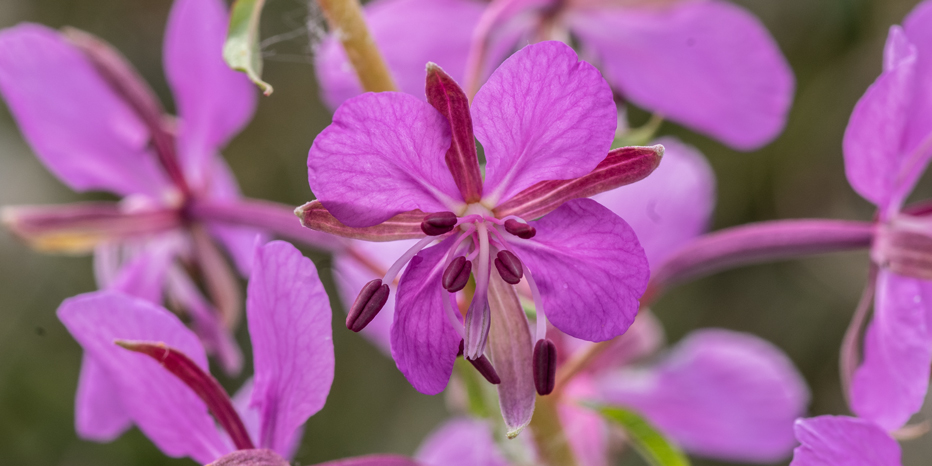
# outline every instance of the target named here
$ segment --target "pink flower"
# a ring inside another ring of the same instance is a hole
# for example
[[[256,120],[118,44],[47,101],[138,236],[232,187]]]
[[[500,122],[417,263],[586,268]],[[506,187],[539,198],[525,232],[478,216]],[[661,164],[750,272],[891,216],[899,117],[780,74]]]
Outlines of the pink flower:
[[[932,28],[932,2],[924,1],[906,17],[904,25],[891,27],[884,55],[884,71],[859,101],[851,117],[844,139],[844,152],[847,177],[854,190],[879,208],[871,254],[872,270],[866,298],[855,317],[843,357],[850,380],[850,399],[852,410],[859,416],[875,423],[888,432],[904,425],[921,407],[928,389],[932,356],[932,264],[927,256],[932,243],[932,219],[924,207],[903,209],[903,203],[926,168],[932,155]],[[864,358],[855,372],[858,334],[869,306],[871,294],[875,289],[874,311],[864,339]]]
[[[334,123],[316,138],[308,157],[309,183],[318,200],[299,209],[305,223],[313,228],[350,237],[373,240],[422,239],[386,271],[384,278],[367,283],[351,310],[347,326],[357,331],[370,322],[388,299],[389,285],[407,262],[398,285],[392,329],[392,353],[399,368],[419,391],[438,394],[446,385],[462,341],[465,356],[493,383],[498,381],[506,422],[515,434],[531,418],[535,382],[539,391],[547,391],[532,374],[531,339],[524,314],[509,286],[525,279],[532,288],[538,316],[538,342],[546,342],[546,320],[567,334],[597,342],[622,334],[633,320],[648,278],[647,260],[632,230],[622,219],[595,202],[582,198],[641,179],[657,166],[663,147],[610,149],[617,120],[611,92],[599,73],[561,42],[547,42],[526,47],[503,64],[477,94],[471,109],[458,85],[434,64],[428,69],[428,104],[408,95],[396,93],[366,94],[345,102],[334,115]],[[475,295],[463,323],[452,299],[472,274],[476,281]],[[487,160],[484,180],[480,172],[473,137],[473,123]],[[494,368],[485,356],[488,346]]]

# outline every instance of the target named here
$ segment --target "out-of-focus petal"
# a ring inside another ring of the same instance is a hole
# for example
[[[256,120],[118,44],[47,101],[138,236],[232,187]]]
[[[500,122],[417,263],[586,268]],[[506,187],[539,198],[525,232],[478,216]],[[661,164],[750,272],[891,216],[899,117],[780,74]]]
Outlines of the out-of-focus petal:
[[[255,372],[251,405],[260,410],[261,420],[259,447],[272,449],[286,456],[293,443],[293,433],[311,416],[322,408],[330,391],[334,373],[334,360],[329,300],[312,262],[288,242],[274,241],[258,249],[252,274],[248,285],[247,316],[253,347]]]
[[[427,103],[406,94],[385,92],[376,94],[368,93],[347,101],[334,114],[333,123],[316,137],[308,156],[309,185],[316,196],[333,216],[350,227],[365,227],[375,225],[397,214],[416,209],[426,212],[450,211],[463,202],[444,158],[451,141],[449,124],[441,114]]]
[[[609,430],[604,420],[598,413],[569,402],[558,404],[558,412],[568,441],[580,466],[608,466]],[[566,390],[564,396],[569,400],[579,400],[592,399],[596,393],[591,377],[585,376],[577,376]]]
[[[129,351],[114,344],[114,340],[138,340],[162,342],[185,353],[202,369],[207,370],[207,362],[203,348],[195,335],[176,317],[166,310],[148,302],[115,292],[103,291],[67,299],[59,308],[58,317],[91,358],[95,360],[116,385],[120,401],[135,424],[166,454],[173,457],[187,456],[206,464],[232,449],[222,440],[205,404],[191,389],[149,357]]]
[[[916,45],[917,57],[916,68],[917,78],[915,92],[913,96],[907,131],[904,137],[904,151],[911,152],[924,143],[928,143],[928,139],[932,134],[932,2],[923,1],[904,20],[903,27],[910,42]],[[914,179],[905,180],[904,189],[911,189],[923,171],[932,155],[932,151],[926,150],[922,157],[916,161],[910,174]]]
[[[176,254],[170,242],[153,241],[150,247],[142,251],[123,265],[113,281],[107,285],[108,289],[122,292],[157,304],[162,302],[167,272]]]
[[[258,236],[258,241],[261,245],[268,241],[268,235],[261,230],[255,228],[232,226],[218,222],[206,222],[210,234],[218,240],[233,260],[242,276],[248,276],[251,272],[251,268]],[[209,176],[209,194],[212,199],[224,201],[236,201],[241,197],[238,185],[234,176],[226,162],[221,157],[212,158],[213,168]]]
[[[614,7],[583,9],[570,13],[567,18],[570,28],[599,59],[607,79],[628,99],[637,104],[742,150],[753,150],[773,140],[783,129],[792,100],[794,87],[792,71],[772,37],[758,19],[745,10],[726,1],[712,0],[671,2],[669,7]]]
[[[466,418],[459,418],[448,421],[434,431],[422,442],[415,455],[415,459],[424,466],[508,466],[507,461],[503,458],[494,441],[492,430],[486,421]]]
[[[609,370],[613,370],[651,356],[664,346],[666,339],[662,324],[649,309],[639,309],[634,322],[624,334],[612,340],[600,355],[586,367],[586,372],[593,374]],[[567,358],[571,358],[579,352],[584,351],[596,343],[581,340],[561,334],[558,339],[559,345],[557,353]]]
[[[245,450],[238,450],[224,456],[207,466],[291,466],[289,462],[274,451],[266,449],[249,449]]]
[[[490,278],[488,298],[492,321],[488,342],[488,351],[495,369],[500,378],[500,382],[497,386],[500,408],[509,438],[514,438],[529,424],[533,415],[537,396],[533,372],[534,363],[532,356],[533,343],[526,315],[518,300],[513,287],[509,285],[499,276],[493,272]]]
[[[589,341],[608,340],[624,333],[633,322],[649,277],[647,260],[632,228],[608,209],[589,199],[576,199],[568,202],[553,212],[530,224],[537,229],[537,235],[530,240],[509,240],[517,255],[529,270],[540,290],[547,319],[560,330],[572,336]]]
[[[344,311],[348,310],[365,284],[374,279],[382,277],[394,262],[418,241],[412,240],[393,241],[395,242],[378,243],[363,241],[351,241],[347,251],[334,256],[333,262],[334,270],[334,279],[343,304]],[[360,332],[386,354],[390,354],[391,327],[395,312],[395,299],[389,299],[376,317]]]
[[[495,203],[509,198],[540,181],[576,178],[592,171],[608,154],[617,124],[617,112],[609,86],[595,67],[580,60],[570,47],[560,42],[550,41],[527,46],[508,58],[492,75],[475,96],[472,107],[475,135],[484,148],[487,161],[484,195]]]
[[[458,82],[462,83],[473,30],[485,6],[482,2],[473,0],[380,0],[368,4],[364,10],[367,25],[386,62],[400,91],[424,99],[425,67],[429,61],[439,65]],[[323,98],[327,105],[334,109],[347,100],[363,93],[359,80],[339,41],[331,34],[318,46],[315,56],[315,69]]]
[[[217,358],[222,368],[228,375],[235,376],[241,371],[243,363],[243,356],[232,332],[222,324],[219,312],[203,295],[197,286],[187,274],[178,267],[174,267],[168,272],[167,283],[167,292],[170,299],[177,303],[180,308],[191,318],[191,326],[203,344],[207,353]]]
[[[75,407],[75,425],[78,435],[82,438],[99,442],[108,442],[113,440],[132,426],[132,420],[121,401],[118,388],[107,373],[105,369],[86,353],[83,358],[76,396]]]
[[[912,415],[920,410],[929,386],[930,370],[932,363],[932,333],[929,328],[932,282],[901,276],[882,270],[878,273],[874,316],[865,336],[864,361],[855,373],[851,389],[851,400],[852,410],[861,417],[871,420],[889,432],[897,429],[906,423]]]
[[[3,31],[0,35],[0,91],[24,136],[45,166],[63,182],[75,191],[104,190],[123,195],[140,193],[155,196],[168,186],[168,181],[147,146],[149,133],[142,121],[113,91],[78,50],[66,42],[58,32],[40,25],[24,24]]]
[[[701,330],[693,333],[681,342],[658,365],[642,370],[621,370],[605,376],[598,381],[604,398],[611,403],[630,407],[642,413],[648,420],[690,452],[699,455],[733,461],[772,462],[788,456],[795,443],[792,426],[795,419],[804,413],[810,397],[804,381],[791,362],[778,348],[754,336],[723,330]]]
[[[698,150],[673,138],[666,138],[656,141],[665,147],[663,159],[659,167],[644,180],[591,197],[626,220],[634,230],[646,254],[650,264],[655,267],[679,247],[705,231],[710,222],[715,203],[715,176],[709,164]]]
[[[901,466],[901,451],[896,441],[875,424],[863,419],[841,416],[819,416],[819,417],[797,420],[794,428],[796,439],[802,444],[795,449],[791,466]]]
[[[229,68],[222,58],[222,50],[228,26],[228,14],[222,0],[177,0],[171,10],[165,36],[164,51],[164,67],[174,95],[179,117],[178,149],[188,182],[195,186],[201,187],[212,168],[212,159],[218,155],[217,151],[245,126],[251,118],[256,105],[256,91],[246,76]]]
[[[256,407],[251,405],[251,400],[254,386],[252,378],[248,378],[242,385],[232,398],[233,405],[240,417],[251,439],[259,439],[261,430],[261,415],[260,410]],[[303,426],[294,431],[286,446],[283,456],[292,459],[300,446],[300,441],[303,436],[304,430]]]
[[[402,275],[396,291],[395,306],[395,316],[391,329],[391,352],[398,368],[415,389],[425,394],[434,395],[443,391],[449,380],[462,338],[453,327],[443,307],[446,291],[441,284],[445,256],[456,239],[451,236],[441,243],[423,250],[411,259]]]
[[[909,117],[908,111],[915,95],[916,83],[916,49],[907,39],[901,28],[892,26],[885,50],[886,59],[885,71],[868,89],[855,106],[844,136],[843,144],[846,174],[849,182],[860,195],[882,209],[888,208],[902,188],[901,174],[906,156],[902,151],[904,133]]]

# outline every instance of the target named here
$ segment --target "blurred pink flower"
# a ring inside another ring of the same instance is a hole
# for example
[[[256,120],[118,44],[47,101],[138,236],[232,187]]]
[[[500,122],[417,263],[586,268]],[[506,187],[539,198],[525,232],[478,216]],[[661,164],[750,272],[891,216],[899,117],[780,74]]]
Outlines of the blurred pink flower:
[[[249,441],[260,448],[270,449],[285,457],[293,455],[304,421],[324,406],[333,378],[334,363],[329,301],[313,264],[288,243],[276,241],[256,249],[255,260],[248,288],[247,316],[254,357],[255,376],[238,398],[249,399],[249,403],[240,403],[238,417],[248,436],[245,440],[235,435],[224,418],[217,419],[233,439],[223,436],[210,416],[202,394],[192,391],[183,380],[172,375],[158,362],[114,344],[117,340],[129,342],[123,346],[144,346],[148,343],[180,353],[196,365],[195,371],[209,372],[204,349],[196,336],[172,313],[152,303],[110,290],[95,292],[68,299],[59,307],[58,316],[85,351],[85,361],[91,360],[100,372],[99,379],[110,383],[110,398],[105,401],[120,419],[121,429],[113,432],[114,437],[134,423],[169,457],[189,456],[205,465]],[[225,394],[208,393],[218,402],[229,401]],[[79,397],[77,409],[81,411],[83,399]]]
[[[903,204],[927,166],[932,155],[932,2],[926,0],[908,15],[903,26],[892,26],[885,49],[883,72],[856,105],[844,136],[844,153],[847,178],[854,189],[879,209],[871,253],[872,270],[865,301],[856,314],[843,353],[843,361],[850,380],[850,399],[852,410],[859,416],[877,424],[886,431],[892,431],[904,425],[921,407],[928,389],[932,355],[932,266],[927,252],[932,245],[932,218],[925,207],[903,209]],[[856,336],[868,310],[870,294],[875,289],[873,317],[864,336],[863,358],[856,370],[858,340]]]
[[[474,0],[379,0],[365,7],[367,22],[401,91],[423,97],[422,75],[425,62],[438,63],[471,94],[503,59],[523,44],[552,39],[567,41],[577,38],[584,56],[597,64],[616,93],[631,102],[741,150],[752,150],[769,142],[782,132],[793,97],[794,79],[791,70],[772,37],[758,19],[741,8],[723,0],[496,0],[489,2]],[[315,65],[324,100],[333,108],[363,91],[338,41],[329,36],[316,48]]]

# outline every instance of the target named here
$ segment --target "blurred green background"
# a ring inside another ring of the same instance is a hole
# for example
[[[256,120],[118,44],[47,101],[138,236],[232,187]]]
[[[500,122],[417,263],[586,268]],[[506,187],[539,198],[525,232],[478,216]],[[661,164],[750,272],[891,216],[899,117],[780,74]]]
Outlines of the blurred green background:
[[[713,141],[666,122],[660,132],[676,135],[704,151],[718,175],[718,204],[713,228],[777,218],[821,217],[866,220],[872,216],[871,207],[851,190],[843,175],[841,141],[847,119],[857,99],[880,72],[882,48],[889,25],[900,22],[917,0],[750,0],[738,2],[756,13],[773,33],[793,67],[797,78],[796,100],[785,133],[771,145],[752,154],[737,153]],[[64,298],[94,289],[90,257],[62,257],[34,253],[4,230],[0,235],[0,465],[185,465],[192,461],[167,459],[135,429],[110,445],[85,442],[75,437],[72,410],[81,350],[55,318],[54,311]],[[654,306],[672,343],[699,327],[721,327],[755,333],[784,349],[804,374],[813,392],[812,414],[847,413],[839,388],[837,350],[866,276],[867,253],[850,253],[730,271],[674,289]],[[312,198],[306,182],[305,158],[314,137],[329,123],[330,114],[318,98],[311,60],[311,42],[320,32],[320,17],[302,0],[269,0],[263,23],[263,36],[277,38],[268,42],[265,78],[276,87],[273,96],[262,99],[254,121],[224,152],[246,195],[297,205]],[[413,453],[422,438],[446,416],[443,398],[423,396],[411,388],[389,360],[358,336],[343,329],[341,318],[335,318],[336,376],[327,406],[309,421],[297,463],[308,464],[345,456],[377,452]],[[31,20],[54,27],[69,25],[95,33],[115,45],[134,63],[171,110],[171,100],[161,66],[162,33],[171,0],[0,0],[0,28]],[[5,107],[0,104],[0,205],[62,203],[94,197],[75,195],[53,178],[29,151]],[[905,465],[928,464],[932,443],[928,436],[903,443]],[[932,195],[932,180],[925,179],[916,196]],[[325,280],[329,281],[329,261],[315,258]],[[240,330],[239,341],[249,344],[245,329]],[[242,380],[222,380],[231,389]],[[628,454],[624,464],[640,464]],[[633,112],[634,119],[647,119],[643,113]]]

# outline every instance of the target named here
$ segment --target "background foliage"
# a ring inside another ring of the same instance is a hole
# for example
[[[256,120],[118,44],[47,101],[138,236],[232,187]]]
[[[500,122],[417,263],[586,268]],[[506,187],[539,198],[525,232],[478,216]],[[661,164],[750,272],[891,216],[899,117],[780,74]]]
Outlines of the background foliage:
[[[772,31],[797,75],[796,99],[786,131],[776,142],[757,152],[744,155],[666,122],[660,132],[675,135],[703,150],[717,172],[719,199],[713,229],[774,218],[824,217],[867,220],[873,215],[869,205],[852,192],[843,175],[841,138],[854,103],[880,72],[882,47],[889,26],[899,22],[917,0],[743,0],[738,2],[756,13]],[[167,459],[135,429],[112,444],[100,445],[76,439],[72,411],[81,350],[53,315],[62,299],[94,289],[89,258],[35,254],[5,231],[0,233],[0,463],[20,465],[183,465],[191,461]],[[694,328],[714,326],[756,333],[784,349],[804,374],[813,391],[812,414],[846,413],[838,382],[837,350],[866,276],[866,252],[747,268],[724,273],[672,290],[654,308],[672,343]],[[266,54],[265,78],[276,87],[274,95],[262,99],[254,122],[224,151],[246,195],[297,205],[311,199],[305,172],[306,155],[314,136],[329,123],[330,114],[318,100],[309,44],[321,33],[319,15],[302,0],[269,0],[263,20]],[[372,452],[412,453],[424,436],[446,416],[443,397],[422,396],[407,384],[392,362],[360,338],[344,329],[340,318],[335,319],[336,376],[327,406],[309,421],[298,459],[301,464]],[[169,92],[161,69],[161,40],[170,0],[0,0],[0,28],[31,20],[55,27],[71,25],[101,36],[125,52],[171,110]],[[0,205],[58,203],[96,198],[73,194],[47,173],[25,145],[5,107],[0,104]],[[929,436],[904,443],[904,465],[925,464],[932,451]],[[329,287],[329,263],[324,257],[314,257]],[[917,191],[923,198],[932,193],[932,180],[924,180]],[[633,111],[634,124],[647,120],[647,114]],[[222,380],[228,388],[236,388],[242,380]],[[635,455],[627,455],[624,464],[640,464]],[[244,327],[238,336],[242,344],[249,342]]]

